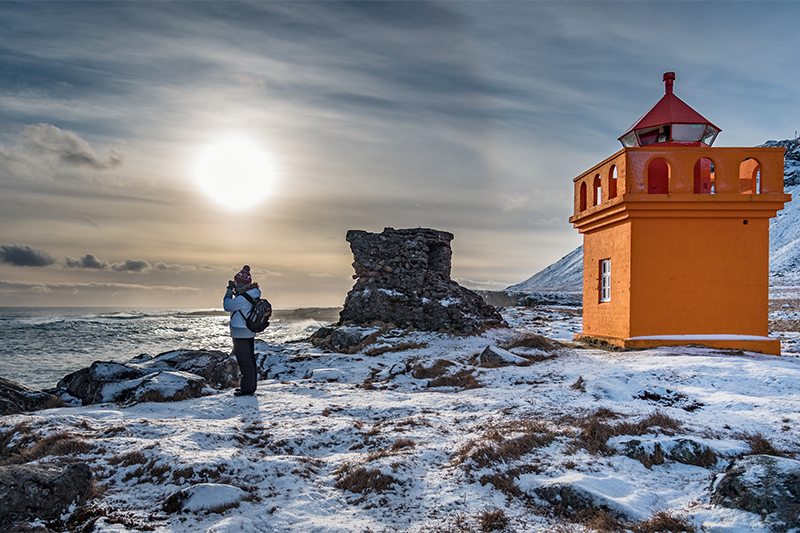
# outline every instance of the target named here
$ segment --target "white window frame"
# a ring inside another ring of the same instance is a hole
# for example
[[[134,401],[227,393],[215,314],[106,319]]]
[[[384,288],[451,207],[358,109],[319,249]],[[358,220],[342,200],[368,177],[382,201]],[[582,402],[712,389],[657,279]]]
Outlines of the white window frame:
[[[611,263],[610,259],[600,260],[600,303],[611,302]]]

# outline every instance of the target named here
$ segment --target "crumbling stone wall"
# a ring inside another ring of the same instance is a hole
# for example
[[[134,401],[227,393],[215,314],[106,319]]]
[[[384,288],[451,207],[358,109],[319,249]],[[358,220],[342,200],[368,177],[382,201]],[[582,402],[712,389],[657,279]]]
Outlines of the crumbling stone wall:
[[[349,230],[346,236],[354,256],[355,285],[348,294],[340,315],[340,323],[370,324],[378,321],[404,327],[411,326],[420,330],[435,331],[447,329],[470,334],[485,325],[499,325],[503,323],[501,316],[493,307],[485,303],[481,297],[450,279],[452,250],[450,244],[453,238],[451,233],[426,228],[402,229],[385,228],[382,233],[371,233],[360,230]]]

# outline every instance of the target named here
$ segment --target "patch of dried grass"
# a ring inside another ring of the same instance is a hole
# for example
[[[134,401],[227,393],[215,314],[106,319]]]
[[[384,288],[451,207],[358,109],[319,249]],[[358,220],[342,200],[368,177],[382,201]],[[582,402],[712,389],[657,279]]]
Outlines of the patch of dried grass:
[[[335,487],[341,490],[346,490],[354,493],[365,494],[373,492],[377,493],[381,493],[387,490],[394,484],[399,484],[398,480],[391,476],[384,474],[378,469],[368,469],[362,466],[344,465],[336,470],[337,480]]]
[[[142,453],[137,451],[117,456],[113,456],[107,460],[113,466],[128,467],[134,465],[143,465],[147,463],[147,459]]]
[[[427,380],[438,378],[446,374],[449,368],[456,365],[453,362],[442,359],[437,359],[431,366],[425,366],[422,364],[418,364],[413,367],[411,374],[416,379],[429,379]]]
[[[0,459],[4,460],[13,456],[17,456],[29,445],[35,442],[36,438],[34,431],[30,424],[26,422],[22,422],[17,424],[12,428],[0,433]]]
[[[395,440],[391,446],[390,450],[395,452],[407,448],[413,448],[416,446],[416,442],[411,439],[402,437]]]
[[[502,347],[507,350],[510,350],[514,348],[521,347],[541,349],[547,351],[553,351],[558,349],[562,346],[557,342],[542,336],[533,334],[526,334],[509,341],[511,342],[504,343]]]
[[[468,470],[475,468],[484,468],[518,459],[536,449],[550,445],[555,439],[557,434],[540,421],[521,421],[501,429],[523,434],[508,438],[495,429],[489,431],[482,439],[471,441],[454,455],[454,461],[458,464],[465,464]]]
[[[627,528],[636,533],[695,533],[696,529],[686,518],[677,516],[665,511],[659,511],[650,519],[637,523],[629,524]]]
[[[659,427],[666,435],[672,435],[682,427],[681,422],[663,413],[657,411],[636,423],[624,422],[614,425],[602,421],[607,419],[609,413],[593,413],[580,423],[582,429],[576,443],[592,454],[609,455],[615,452],[605,443],[612,437],[624,435],[639,436],[651,433],[653,427]]]
[[[75,458],[74,456],[91,452],[94,448],[91,444],[80,438],[67,432],[58,432],[37,440],[26,434],[25,439],[20,439],[7,456],[2,459],[5,464],[24,464],[50,456]],[[32,441],[32,445],[26,446]]]
[[[754,455],[767,455],[779,457],[787,457],[787,454],[775,448],[771,442],[761,434],[758,433],[754,434],[750,434],[746,435],[745,440],[750,444],[750,453]]]
[[[496,508],[496,509],[484,511],[478,515],[478,522],[482,532],[486,533],[494,531],[501,531],[506,529],[509,524],[509,520],[502,509]]]
[[[427,387],[431,388],[440,387],[452,387],[456,389],[467,390],[479,388],[483,387],[483,385],[476,377],[471,369],[464,369],[453,375],[445,375],[428,381]]]

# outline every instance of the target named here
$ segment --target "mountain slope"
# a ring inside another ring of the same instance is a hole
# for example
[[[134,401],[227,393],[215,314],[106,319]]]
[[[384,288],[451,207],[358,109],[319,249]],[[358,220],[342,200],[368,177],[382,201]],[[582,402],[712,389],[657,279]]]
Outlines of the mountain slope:
[[[527,280],[518,284],[510,286],[505,290],[516,292],[547,292],[578,293],[582,292],[582,274],[583,246],[581,245],[564,257],[539,272]]]
[[[770,285],[780,287],[800,285],[800,140],[768,141],[762,146],[772,147],[779,146],[786,148],[785,159],[785,189],[793,198],[770,224]],[[523,282],[508,287],[506,291],[523,292],[582,292],[582,270],[583,248],[581,246]]]

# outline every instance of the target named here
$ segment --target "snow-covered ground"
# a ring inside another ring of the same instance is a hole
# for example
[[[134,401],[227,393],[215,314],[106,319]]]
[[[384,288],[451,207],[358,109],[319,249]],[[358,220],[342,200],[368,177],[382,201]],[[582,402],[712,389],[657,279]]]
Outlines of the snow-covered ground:
[[[471,337],[389,330],[356,355],[326,354],[305,343],[256,344],[269,378],[260,382],[256,397],[237,398],[228,390],[177,403],[148,403],[127,407],[111,404],[59,409],[1,418],[0,432],[16,428],[16,443],[32,446],[50,436],[89,444],[73,447],[73,456],[91,464],[99,490],[90,507],[74,513],[68,525],[74,531],[96,519],[95,532],[154,530],[162,532],[273,532],[489,531],[504,525],[506,531],[587,531],[587,522],[561,515],[535,491],[561,482],[579,488],[599,506],[634,523],[664,510],[705,532],[736,533],[767,530],[759,516],[709,504],[709,488],[733,458],[748,453],[756,435],[797,458],[800,451],[800,359],[791,352],[779,357],[696,348],[665,348],[645,351],[611,352],[568,345],[549,351],[530,342],[514,347],[526,331],[568,341],[580,323],[580,315],[570,308],[532,309],[512,308],[504,311],[512,330],[496,329]],[[670,450],[682,439],[691,439],[710,452],[710,465],[694,466],[667,459],[661,465],[631,458],[622,453],[634,438],[646,450]],[[490,344],[534,360],[529,366],[478,367],[476,357]],[[591,423],[618,430],[605,442],[593,442],[586,431]],[[792,320],[800,309],[776,305],[772,320]],[[621,429],[653,421],[644,432],[632,434]]]

